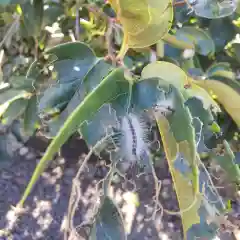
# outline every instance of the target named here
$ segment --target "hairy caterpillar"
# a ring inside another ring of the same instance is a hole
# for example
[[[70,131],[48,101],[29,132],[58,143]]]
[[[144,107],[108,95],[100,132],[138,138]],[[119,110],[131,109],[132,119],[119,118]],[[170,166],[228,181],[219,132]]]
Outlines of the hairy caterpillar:
[[[114,131],[118,133],[115,138],[115,144],[118,146],[120,158],[123,159],[122,164],[125,171],[133,164],[138,163],[142,165],[147,165],[148,161],[149,153],[148,147],[149,141],[149,136],[150,128],[147,126],[145,118],[142,115],[134,113],[129,113],[125,115],[120,119],[119,126]]]

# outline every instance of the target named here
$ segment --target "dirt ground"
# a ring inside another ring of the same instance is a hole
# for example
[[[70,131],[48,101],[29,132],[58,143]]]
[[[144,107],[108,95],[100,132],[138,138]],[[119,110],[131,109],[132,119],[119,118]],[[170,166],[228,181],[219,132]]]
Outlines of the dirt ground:
[[[30,147],[22,147],[17,151],[11,164],[4,169],[0,169],[0,229],[8,227],[11,231],[11,238],[4,237],[0,232],[0,240],[8,239],[19,240],[62,240],[66,222],[66,216],[72,181],[81,162],[87,150],[85,145],[80,146],[81,142],[70,143],[69,147],[78,148],[77,153],[68,148],[63,148],[62,157],[55,159],[39,180],[30,196],[27,200],[25,206],[27,211],[16,221],[11,206],[15,206],[24,190],[34,170],[39,158],[39,151],[38,153]],[[127,236],[129,240],[166,240],[170,239],[175,240],[183,240],[180,217],[158,213],[155,220],[146,220],[152,215],[153,209],[154,184],[150,177],[142,177],[136,180],[135,178],[141,204],[137,209],[128,199],[129,194],[134,187],[130,184],[123,183],[113,185],[112,190],[115,201],[119,204],[128,227],[132,229],[131,233]],[[87,170],[82,174],[81,189],[81,201],[78,208],[75,223],[77,224],[87,219],[91,215],[94,204],[96,200],[96,183],[101,179],[103,171],[101,167],[96,168],[90,163]],[[177,211],[178,207],[172,187],[172,181],[165,162],[162,160],[156,170],[158,176],[162,183],[160,198],[161,202],[165,208]],[[221,236],[221,239],[235,239],[227,234]]]

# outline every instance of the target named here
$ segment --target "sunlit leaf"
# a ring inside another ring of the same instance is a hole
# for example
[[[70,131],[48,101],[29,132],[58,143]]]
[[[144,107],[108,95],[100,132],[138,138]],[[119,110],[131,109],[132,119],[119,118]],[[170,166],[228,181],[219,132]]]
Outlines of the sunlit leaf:
[[[218,105],[211,97],[208,93],[207,91],[195,84],[195,83],[192,78],[188,77],[187,75],[181,68],[174,64],[167,62],[162,61],[158,61],[158,62],[151,63],[146,66],[143,70],[142,73],[142,77],[145,78],[149,78],[158,77],[163,80],[170,84],[174,85],[176,87],[184,93],[184,97],[188,98],[193,96],[197,97],[202,100],[206,109],[212,106],[214,107],[216,111],[220,111],[220,109]]]
[[[208,91],[209,94],[213,94],[216,96],[216,100],[223,105],[223,106],[239,127],[240,125],[240,104],[239,106],[240,98],[240,84],[235,81],[230,80],[223,78],[225,79],[218,80],[212,79],[200,81],[195,81],[196,84]],[[228,96],[230,97],[225,97]]]
[[[195,194],[193,188],[188,179],[184,177],[182,173],[175,169],[174,164],[178,154],[179,154],[178,145],[174,137],[170,126],[167,120],[163,118],[161,119],[157,119],[157,123],[161,134],[162,140],[168,163],[169,169],[173,178],[174,186],[178,200],[180,211],[185,210],[189,208],[189,210],[182,213],[181,216],[185,238],[186,240],[186,234],[189,228],[194,224],[200,223],[200,219],[198,215],[198,210],[200,206],[198,200],[194,204],[195,198],[199,198]]]
[[[162,61],[158,61],[158,62],[148,64],[143,70],[142,73],[142,78],[151,78],[158,77],[164,80],[169,84],[171,84],[178,88],[183,89],[186,84],[189,84],[189,80],[187,76],[183,70],[179,67],[171,63]]]
[[[167,0],[159,1],[155,1],[147,0],[139,1],[135,0],[130,2],[125,0],[111,0],[110,2],[114,9],[120,22],[121,22],[123,26],[124,32],[127,36],[128,40],[128,46],[132,48],[141,48],[149,46],[155,44],[159,40],[169,31],[173,17],[173,9],[171,1]]]

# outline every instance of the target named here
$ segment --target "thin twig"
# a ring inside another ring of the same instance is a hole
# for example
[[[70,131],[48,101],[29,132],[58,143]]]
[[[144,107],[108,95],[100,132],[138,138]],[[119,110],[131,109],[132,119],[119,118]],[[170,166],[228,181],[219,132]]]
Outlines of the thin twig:
[[[67,222],[67,226],[65,230],[64,239],[67,240],[68,238],[68,233],[72,231],[74,229],[73,222],[73,218],[75,214],[76,209],[78,205],[80,197],[80,191],[79,193],[80,184],[79,179],[80,175],[83,171],[86,166],[87,163],[91,156],[98,147],[104,142],[111,137],[111,135],[107,135],[94,146],[92,147],[82,163],[75,177],[72,182],[72,188],[69,203],[68,207]],[[76,195],[76,200],[75,198]]]
[[[76,14],[75,29],[75,35],[77,40],[79,40],[80,34],[80,27],[79,18],[80,20],[79,11],[79,0],[77,0],[76,3]]]

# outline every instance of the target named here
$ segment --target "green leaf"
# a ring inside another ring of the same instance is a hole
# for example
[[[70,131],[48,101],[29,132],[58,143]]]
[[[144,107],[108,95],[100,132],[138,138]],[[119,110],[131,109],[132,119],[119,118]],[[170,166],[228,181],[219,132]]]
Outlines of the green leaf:
[[[64,15],[64,9],[62,5],[58,3],[50,2],[49,3],[44,5],[45,6],[44,9],[43,22],[43,26],[53,26],[51,25],[55,22],[57,22],[58,18],[62,15]]]
[[[36,128],[37,128],[37,124],[39,119],[38,117],[37,106],[37,96],[35,95],[28,100],[28,103],[24,113],[24,132],[28,135],[32,135]]]
[[[208,125],[213,123],[214,119],[209,109],[205,109],[202,101],[199,99],[195,97],[192,98],[189,98],[185,103],[185,104],[189,109],[193,118],[195,117],[199,119],[203,124],[207,126]]]
[[[145,0],[140,2],[137,0],[132,0],[129,5],[129,1],[123,0],[118,1],[114,0],[109,1],[117,14],[117,18],[118,18],[123,26],[123,30],[126,37],[127,35],[127,43],[129,47],[134,48],[143,48],[154,44],[160,40],[170,29],[173,17],[173,7],[171,1],[167,0],[158,1],[154,2],[153,1]]]
[[[224,139],[224,144],[225,152],[223,156],[214,156],[214,160],[224,169],[229,179],[234,182],[239,183],[240,183],[240,169],[238,165],[235,161],[235,157],[227,141],[225,140]]]
[[[41,35],[42,30],[43,10],[43,0],[34,0],[30,1],[27,1],[21,5],[23,16],[23,29],[27,32],[29,36],[38,37]]]
[[[67,105],[81,85],[84,79],[95,65],[97,64],[98,60],[92,50],[85,44],[78,42],[74,43],[62,44],[50,49],[45,52],[52,55],[57,59],[53,63],[53,75],[55,75],[53,86],[47,89],[43,94],[40,100],[39,105],[39,110],[41,113],[46,112],[54,108],[59,108],[59,106],[63,107]]]
[[[167,82],[165,87],[164,89],[163,82],[162,80],[161,83],[161,90],[158,88],[160,83],[159,82],[160,79],[156,77],[152,77],[154,78],[144,78],[139,81],[133,85],[132,90],[132,97],[131,101],[133,105],[134,109],[138,110],[136,111],[141,111],[147,109],[152,108],[159,100],[164,99],[165,95],[163,94],[165,94],[164,90],[167,90],[168,86]]]
[[[180,211],[185,210],[189,208],[189,211],[184,211],[181,215],[183,227],[184,234],[186,240],[186,234],[189,228],[194,224],[200,223],[200,219],[198,214],[198,210],[200,206],[201,197],[195,195],[194,190],[192,185],[189,185],[189,180],[179,171],[175,168],[174,163],[180,150],[178,145],[173,135],[173,133],[167,119],[165,118],[158,118],[157,121],[158,126],[161,136],[168,163],[169,169],[172,176],[173,181],[179,205]],[[197,201],[194,203],[196,197]]]
[[[189,80],[187,75],[186,74],[181,68],[174,64],[168,62],[162,61],[158,61],[156,62],[148,64],[144,69],[143,69],[141,74],[142,78],[152,78],[157,77],[164,80],[169,84],[171,84],[176,87],[180,89],[184,89],[185,84],[189,84]]]
[[[230,41],[234,38],[235,34],[234,27],[230,19],[228,18],[224,18],[220,19],[217,19],[211,20],[209,27],[209,32],[214,42],[216,47],[216,51],[220,52],[227,44]]]
[[[190,152],[189,151],[190,156],[186,158],[191,166],[195,165],[196,152],[195,145],[196,145],[195,140],[195,133],[191,123],[192,121],[192,117],[189,110],[184,104],[185,101],[182,95],[176,88],[172,88],[172,92],[170,92],[171,96],[169,97],[173,98],[173,103],[174,113],[166,117],[168,121],[174,137],[177,143],[180,144],[187,144]]]
[[[129,90],[129,83],[125,80],[124,75],[124,71],[121,69],[116,69],[101,81],[99,85],[94,88],[84,99],[70,115],[56,136],[52,141],[44,155],[40,161],[34,172],[32,177],[19,203],[21,207],[30,193],[34,185],[43,171],[59,149],[76,130],[86,121],[91,120],[101,106],[106,103],[110,102],[122,94],[127,94]]]
[[[208,91],[209,94],[214,95],[215,99],[220,103],[221,103],[224,108],[229,114],[235,122],[239,128],[240,126],[240,104],[239,106],[240,98],[240,84],[236,81],[226,78],[221,78],[217,79],[216,75],[213,79],[207,79],[203,81],[195,81],[196,84],[201,87]],[[232,96],[230,97],[225,97],[227,96]]]
[[[232,71],[230,63],[226,62],[217,62],[213,64],[206,70],[205,75],[209,78],[213,76],[218,75],[219,71],[220,73],[223,72],[230,72]]]
[[[0,5],[16,4],[20,4],[24,2],[26,0],[1,0]]]
[[[66,106],[62,112],[56,117],[49,122],[50,132],[50,136],[55,136],[68,117],[74,110],[83,100],[86,95],[92,90],[99,85],[103,78],[108,75],[111,70],[112,70],[112,66],[106,63],[103,59],[99,59],[86,74],[83,78],[81,82],[77,88],[73,89],[74,93],[74,95],[70,98],[72,99],[66,100]],[[64,94],[64,85],[62,90],[64,95],[66,92]],[[55,103],[59,103],[59,101]]]
[[[3,118],[2,122],[5,124],[11,124],[13,120],[17,119],[19,117],[23,114],[27,107],[28,103],[28,99],[22,98],[18,98],[20,99],[17,99],[10,104],[4,113],[2,117]]]
[[[200,54],[205,56],[209,55],[213,55],[215,52],[215,46],[213,41],[209,35],[208,34],[208,33],[203,30],[199,28],[188,26],[184,26],[176,31],[176,35],[175,35],[178,40],[183,41],[187,43],[192,44],[195,46],[195,50]]]
[[[9,80],[9,81],[14,89],[23,90],[31,92],[33,89],[34,91],[34,85],[35,79],[26,77],[24,76],[12,76]]]
[[[110,197],[106,196],[104,199],[96,218],[96,222],[95,222],[90,234],[90,239],[88,240],[100,240],[104,239],[113,240],[126,240],[127,238],[125,231],[122,217],[119,209],[118,208],[111,199]]]

